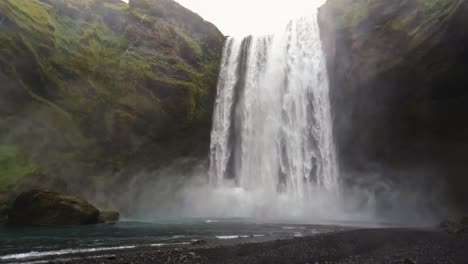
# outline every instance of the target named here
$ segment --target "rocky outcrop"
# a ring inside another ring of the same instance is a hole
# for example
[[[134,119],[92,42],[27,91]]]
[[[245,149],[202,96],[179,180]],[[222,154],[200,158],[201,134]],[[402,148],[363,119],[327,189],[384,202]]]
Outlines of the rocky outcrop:
[[[35,190],[23,193],[17,197],[9,211],[8,219],[8,223],[12,225],[56,226],[67,225],[77,225],[94,224],[98,223],[100,213],[97,208],[83,200],[76,197],[47,191]]]
[[[7,222],[8,216],[9,204],[5,202],[1,201],[3,202],[0,202],[0,224],[3,224]]]
[[[458,221],[446,220],[440,223],[440,227],[444,230],[449,233],[456,234],[464,234],[468,233],[468,216],[463,216],[459,222]]]
[[[172,0],[130,0],[129,5],[119,0],[4,0],[0,5],[0,193],[14,190],[21,186],[75,191],[93,188],[90,192],[108,189],[109,185],[125,186],[131,172],[122,173],[123,169],[158,168],[180,156],[199,157],[208,152],[212,110],[224,37],[216,27]],[[68,186],[56,185],[52,175]],[[38,175],[45,175],[47,179],[37,180]]]
[[[462,218],[460,222],[463,227],[464,225],[464,228],[468,230],[468,215],[466,215],[463,217]]]
[[[116,211],[100,211],[98,218],[98,223],[113,223],[119,221],[120,217],[120,213]]]
[[[366,181],[355,175],[378,174],[387,180],[427,190],[430,195],[441,190],[447,193],[445,202],[447,206],[468,207],[468,197],[466,189],[468,183],[466,158],[468,154],[468,123],[463,121],[468,112],[468,90],[464,87],[468,80],[468,31],[467,24],[468,0],[430,0],[426,1],[410,0],[329,0],[320,10],[319,17],[322,37],[327,58],[331,84],[331,97],[335,119],[335,132],[342,169],[349,182]]]

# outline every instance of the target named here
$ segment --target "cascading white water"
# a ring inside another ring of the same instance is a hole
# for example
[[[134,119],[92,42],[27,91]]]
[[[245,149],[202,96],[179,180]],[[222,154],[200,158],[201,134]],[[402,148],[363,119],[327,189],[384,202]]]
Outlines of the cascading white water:
[[[283,32],[267,37],[248,37],[243,39],[229,38],[225,46],[218,87],[211,140],[210,171],[210,181],[219,188],[226,187],[238,188],[246,192],[262,192],[272,196],[281,194],[297,202],[308,202],[317,190],[324,190],[328,193],[337,193],[339,185],[335,148],[332,133],[332,120],[330,106],[328,76],[319,31],[316,13],[310,17],[297,19],[289,23]]]
[[[149,183],[149,177],[142,177],[142,182],[135,182],[134,186],[146,186],[143,190],[139,188],[129,195],[131,202],[138,196],[139,211],[152,216],[213,219],[222,218],[243,218],[256,221],[275,222],[294,222],[319,224],[332,224],[361,223],[368,225],[397,220],[408,224],[410,217],[413,223],[430,222],[432,213],[418,209],[426,197],[421,198],[417,193],[425,194],[411,188],[401,191],[376,172],[360,176],[355,183],[345,184],[340,181],[333,138],[328,76],[318,27],[317,14],[310,11],[311,16],[293,20],[279,33],[265,37],[229,38],[226,43],[222,59],[212,131],[209,177],[210,181],[206,182],[206,172],[203,165],[189,177],[177,176],[180,164],[175,164],[164,170]],[[325,1],[316,1],[317,6]],[[347,179],[355,178],[352,173]],[[387,212],[381,216],[382,209]],[[158,206],[153,205],[158,200]]]

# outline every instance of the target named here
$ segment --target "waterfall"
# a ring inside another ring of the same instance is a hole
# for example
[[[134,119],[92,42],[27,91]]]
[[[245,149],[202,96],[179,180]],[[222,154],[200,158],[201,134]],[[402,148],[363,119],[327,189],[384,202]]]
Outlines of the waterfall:
[[[338,191],[339,183],[336,156],[333,138],[328,76],[318,27],[317,14],[311,16],[292,20],[282,32],[269,36],[250,36],[243,39],[229,38],[225,45],[219,79],[211,139],[210,168],[209,173],[210,181],[214,186],[223,187],[230,186],[247,192],[260,190],[272,196],[282,194],[294,200],[307,202],[318,189],[332,193]]]

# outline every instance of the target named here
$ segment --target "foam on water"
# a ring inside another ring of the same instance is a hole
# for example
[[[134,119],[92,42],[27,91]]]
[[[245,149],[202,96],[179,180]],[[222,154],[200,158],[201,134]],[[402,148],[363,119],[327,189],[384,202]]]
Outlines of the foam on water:
[[[180,242],[176,243],[158,243],[152,244],[149,246],[156,247],[163,247],[178,246],[189,245],[192,243],[188,242]]]
[[[18,262],[13,262],[9,264],[36,264],[49,263],[52,261],[48,260],[38,260],[36,261]],[[81,257],[74,257],[72,258],[64,258],[54,259],[55,262],[68,262],[78,260],[83,260],[83,258]],[[92,256],[92,259],[99,259],[111,257],[115,256],[113,255],[99,255],[97,256]]]
[[[9,260],[35,258],[41,257],[56,256],[73,254],[82,253],[88,253],[104,251],[122,250],[127,249],[132,249],[138,247],[132,245],[130,246],[109,247],[95,248],[72,249],[68,249],[53,251],[49,251],[39,252],[35,251],[26,253],[13,254],[2,256],[0,258],[1,261]]]
[[[230,239],[236,239],[241,237],[238,235],[229,235],[227,236],[215,236],[219,239],[225,240]]]

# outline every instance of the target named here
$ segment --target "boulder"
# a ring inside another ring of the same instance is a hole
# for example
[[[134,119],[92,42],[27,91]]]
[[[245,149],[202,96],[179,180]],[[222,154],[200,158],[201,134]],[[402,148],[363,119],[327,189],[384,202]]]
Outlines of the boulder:
[[[98,218],[98,222],[101,223],[111,223],[118,222],[120,218],[120,213],[116,211],[101,211],[99,214]]]
[[[440,228],[441,228],[447,232],[453,234],[454,234],[458,233],[461,227],[459,223],[454,221],[448,220],[446,220],[440,223]]]
[[[409,259],[405,259],[403,262],[403,264],[416,264],[417,262],[413,260]]]
[[[461,219],[460,223],[463,227],[468,229],[468,215],[466,215]]]
[[[196,240],[192,242],[191,245],[195,246],[199,246],[207,244],[207,241],[205,240]]]
[[[6,204],[0,203],[0,224],[2,224],[6,222],[7,221],[8,213],[8,205]]]
[[[468,215],[466,215],[462,217],[460,221],[460,228],[458,232],[459,233],[464,234],[468,234]]]
[[[79,198],[72,196],[48,191],[38,190],[32,190],[21,194],[17,197],[9,211],[8,218],[8,223],[14,225],[56,226],[65,225],[76,225],[95,224],[98,222],[99,210],[94,206]]]
[[[8,211],[10,207],[10,205],[12,201],[10,196],[6,193],[4,193],[0,192],[0,224],[5,224],[7,220],[8,216]]]

